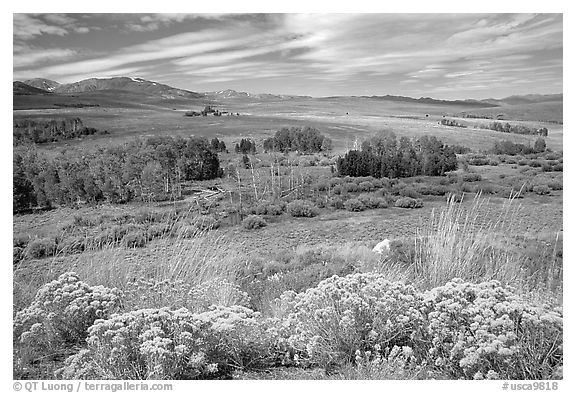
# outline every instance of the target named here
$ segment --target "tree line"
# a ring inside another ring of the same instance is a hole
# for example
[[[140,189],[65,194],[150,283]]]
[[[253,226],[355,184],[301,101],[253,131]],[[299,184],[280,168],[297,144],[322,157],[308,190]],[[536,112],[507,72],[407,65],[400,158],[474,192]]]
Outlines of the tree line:
[[[222,175],[218,157],[205,138],[191,137],[186,139],[181,137],[152,137],[145,139],[137,139],[120,146],[102,147],[90,152],[80,149],[69,149],[53,158],[39,152],[32,146],[22,146],[15,148],[13,156],[13,207],[15,212],[37,207],[46,208],[84,203],[96,203],[100,202],[123,203],[133,200],[154,201],[181,198],[181,183],[185,181],[211,179]]]
[[[283,128],[275,133],[273,137],[264,140],[263,147],[266,152],[284,152],[297,151],[301,153],[314,153],[328,151],[332,149],[332,141],[314,128],[308,127],[293,127],[289,128]]]
[[[457,160],[454,148],[444,144],[435,137],[424,136],[413,141],[404,136],[398,140],[393,131],[369,139],[363,142],[360,150],[352,150],[337,160],[337,168],[339,176],[351,176],[355,177],[366,176],[396,178],[424,175],[431,176],[440,176],[449,171],[457,169]]]
[[[533,147],[528,144],[516,143],[509,141],[499,141],[495,142],[492,153],[496,154],[517,155],[526,155],[545,152],[547,147],[544,138],[539,137],[535,142]]]
[[[548,129],[545,127],[537,128],[529,127],[522,125],[512,125],[508,123],[498,122],[493,122],[486,125],[484,124],[480,125],[480,128],[488,129],[500,132],[520,134],[527,135],[538,135],[546,137],[548,136]]]
[[[27,119],[14,120],[13,129],[13,143],[16,145],[35,143],[39,144],[71,139],[98,133],[107,135],[108,131],[100,131],[95,128],[85,126],[80,118],[68,118],[64,119],[33,120]]]

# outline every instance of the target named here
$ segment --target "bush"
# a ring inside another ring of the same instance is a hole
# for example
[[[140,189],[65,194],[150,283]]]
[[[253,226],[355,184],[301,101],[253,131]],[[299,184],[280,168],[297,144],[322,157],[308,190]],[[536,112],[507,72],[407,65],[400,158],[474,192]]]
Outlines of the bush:
[[[479,155],[475,155],[468,157],[466,161],[467,161],[469,165],[480,166],[489,165],[490,161],[488,157]]]
[[[368,194],[360,194],[357,199],[368,209],[387,208],[388,204],[386,199],[382,197],[378,197]]]
[[[217,219],[212,216],[208,215],[204,215],[197,218],[194,222],[194,226],[199,230],[204,231],[211,230],[219,228],[220,224],[220,223]]]
[[[402,197],[398,199],[397,199],[394,205],[395,207],[406,208],[419,208],[423,207],[423,203],[421,199],[416,199],[408,197]]]
[[[297,294],[291,290],[281,296],[282,307],[288,315],[292,333],[290,341],[296,350],[302,352],[311,363],[326,367],[335,361],[353,361],[357,350],[364,351],[370,350],[378,343],[382,348],[407,345],[414,336],[422,330],[423,317],[419,310],[421,303],[421,298],[412,286],[387,281],[383,275],[372,273],[357,273],[343,277],[333,276],[322,281],[316,287]]]
[[[551,190],[547,185],[543,184],[538,184],[534,186],[533,185],[532,191],[537,194],[540,195],[547,195],[551,193]]]
[[[25,249],[25,255],[29,258],[35,259],[36,258],[41,258],[55,255],[57,248],[54,238],[42,238],[40,239],[34,239],[28,243]]]
[[[480,181],[482,180],[482,176],[480,174],[476,173],[466,173],[462,175],[462,181],[467,182],[473,182]]]
[[[69,346],[82,344],[87,335],[87,330],[98,318],[106,318],[119,309],[121,292],[116,289],[109,289],[102,286],[91,286],[80,280],[76,274],[71,272],[60,275],[58,279],[46,284],[39,289],[31,305],[15,314],[13,328],[14,339],[37,350],[50,350],[59,349],[63,346]]]
[[[167,308],[140,310],[114,316],[108,320],[98,320],[89,330],[88,349],[68,358],[64,367],[57,371],[57,377],[65,379],[168,379],[172,380],[229,378],[235,370],[252,370],[268,367],[275,363],[278,356],[275,350],[276,338],[275,329],[269,327],[270,323],[262,319],[258,313],[241,306],[217,306],[206,312],[194,314],[183,308],[175,311]]]
[[[296,217],[314,217],[319,214],[318,210],[311,202],[302,200],[297,200],[290,202],[287,206],[287,211],[291,216]]]
[[[551,310],[531,306],[505,288],[497,281],[474,284],[464,282],[460,279],[455,279],[441,287],[435,288],[425,295],[425,311],[429,341],[432,345],[428,352],[430,357],[429,363],[440,367],[453,378],[478,379],[529,379],[537,380],[553,378],[562,366],[562,338],[563,324],[561,311]]]
[[[58,251],[60,251],[67,254],[71,254],[80,253],[84,251],[86,244],[86,238],[83,236],[76,237],[69,237],[65,238],[62,242],[58,244]]]
[[[403,197],[417,198],[421,197],[421,195],[414,187],[410,186],[405,186],[407,187],[400,188],[397,194]]]
[[[352,198],[343,203],[346,210],[354,212],[358,212],[366,210],[366,206],[360,200],[356,198]]]
[[[25,234],[14,234],[13,237],[13,247],[25,248],[30,241],[30,236]]]
[[[375,188],[372,182],[368,181],[365,181],[358,184],[358,189],[361,191],[370,192],[368,191],[373,191]]]
[[[242,222],[242,224],[245,229],[256,229],[264,227],[267,225],[267,222],[261,217],[257,215],[248,215]]]
[[[417,193],[421,194],[422,195],[428,195],[441,196],[445,195],[448,191],[448,188],[445,186],[437,184],[419,184],[416,189]]]
[[[128,233],[123,237],[122,241],[122,245],[127,248],[137,248],[144,247],[147,242],[147,237],[145,233],[141,231],[133,232]]]
[[[338,209],[340,210],[345,208],[344,201],[341,197],[333,197],[328,200],[328,205],[333,208]]]
[[[284,210],[284,205],[280,204],[275,204],[268,202],[260,202],[253,210],[252,208],[252,213],[258,215],[268,215],[273,216],[282,214]]]
[[[345,192],[349,192],[351,193],[360,191],[359,190],[359,186],[355,183],[351,182],[353,183],[344,183],[342,186],[342,190]]]

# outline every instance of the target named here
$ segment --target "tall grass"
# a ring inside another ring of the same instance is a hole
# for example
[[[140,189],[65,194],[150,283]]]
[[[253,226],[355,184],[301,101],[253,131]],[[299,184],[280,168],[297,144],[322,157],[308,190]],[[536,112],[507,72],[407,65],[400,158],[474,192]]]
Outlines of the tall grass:
[[[521,206],[518,200],[512,196],[496,209],[490,206],[490,199],[477,194],[471,203],[464,204],[451,197],[444,208],[438,212],[433,210],[430,219],[427,224],[417,229],[414,241],[415,255],[412,274],[420,286],[427,289],[442,285],[454,278],[460,278],[472,282],[480,282],[494,279],[527,292],[537,289],[555,292],[559,290],[558,282],[561,283],[562,267],[554,256],[540,252],[537,256],[526,253],[527,247],[535,242],[520,231],[522,220],[520,216]],[[557,236],[555,248],[559,241]],[[540,249],[535,244],[534,249]]]
[[[21,309],[30,303],[37,289],[43,284],[52,280],[65,271],[74,271],[84,281],[92,285],[101,285],[111,288],[117,288],[127,293],[129,299],[128,308],[166,307],[190,306],[190,301],[203,297],[203,303],[230,305],[238,301],[239,291],[236,284],[242,264],[243,257],[239,251],[241,244],[234,243],[232,238],[224,233],[197,226],[185,225],[189,223],[183,219],[180,223],[174,223],[175,228],[180,224],[186,227],[185,231],[177,230],[169,231],[143,248],[123,248],[113,244],[107,245],[100,249],[65,257],[60,256],[20,265],[14,272],[14,287],[15,309]],[[38,267],[37,263],[43,264],[42,268]]]

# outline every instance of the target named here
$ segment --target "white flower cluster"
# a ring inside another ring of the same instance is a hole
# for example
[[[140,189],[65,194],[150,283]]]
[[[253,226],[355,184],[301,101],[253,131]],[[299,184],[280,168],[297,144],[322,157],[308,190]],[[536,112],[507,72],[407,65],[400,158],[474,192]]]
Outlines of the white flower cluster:
[[[154,309],[146,309],[115,315],[106,320],[97,320],[89,330],[88,343],[90,356],[83,352],[69,358],[64,368],[58,370],[58,375],[64,378],[77,379],[85,377],[96,378],[106,377],[120,379],[182,379],[217,378],[230,374],[233,369],[256,367],[262,362],[272,358],[276,337],[273,332],[269,333],[266,324],[256,312],[241,306],[217,306],[203,313],[193,313],[186,309],[172,310],[168,308]],[[88,367],[87,362],[97,366]]]
[[[91,286],[80,280],[75,273],[71,272],[60,275],[58,279],[46,284],[39,289],[32,304],[15,315],[13,329],[15,339],[23,343],[38,347],[56,348],[63,345],[71,345],[83,342],[87,335],[87,329],[93,324],[96,319],[105,318],[118,310],[120,306],[121,292],[116,289],[109,289],[102,286]]]
[[[464,282],[460,279],[455,279],[445,285],[434,289],[428,292],[424,301],[427,324],[427,331],[432,343],[429,354],[435,364],[449,370],[456,377],[480,379],[534,379],[551,378],[557,368],[562,365],[562,343],[563,319],[561,310],[550,310],[532,306],[496,281],[492,281],[476,284]]]

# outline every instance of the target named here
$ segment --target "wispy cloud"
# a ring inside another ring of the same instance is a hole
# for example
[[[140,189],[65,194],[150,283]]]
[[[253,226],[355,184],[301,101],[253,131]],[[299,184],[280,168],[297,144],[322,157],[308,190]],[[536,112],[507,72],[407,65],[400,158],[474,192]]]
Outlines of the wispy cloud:
[[[160,79],[182,75],[181,86],[191,88],[229,82],[261,91],[267,82],[271,86],[309,86],[309,90],[328,91],[331,87],[345,90],[340,93],[371,90],[375,93],[395,93],[384,89],[407,89],[406,94],[425,94],[427,90],[442,92],[458,88],[464,93],[528,79],[528,87],[557,85],[562,79],[563,15],[553,14],[286,14],[260,15],[192,14],[129,14],[81,17],[66,15],[24,15],[14,16],[14,76],[32,73],[65,81],[78,76],[111,75],[119,71],[145,72]],[[98,28],[101,35],[111,31],[128,38],[125,45],[110,43],[109,50],[103,42],[82,49],[57,45],[62,37],[77,35],[80,44]],[[46,36],[52,37],[44,55],[39,51],[28,51],[29,57],[16,46],[31,42],[37,50],[43,47],[37,41]]]

